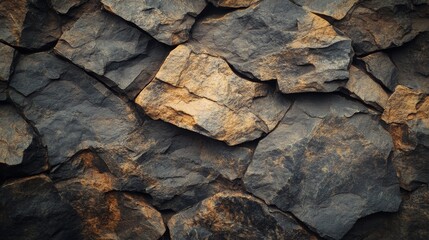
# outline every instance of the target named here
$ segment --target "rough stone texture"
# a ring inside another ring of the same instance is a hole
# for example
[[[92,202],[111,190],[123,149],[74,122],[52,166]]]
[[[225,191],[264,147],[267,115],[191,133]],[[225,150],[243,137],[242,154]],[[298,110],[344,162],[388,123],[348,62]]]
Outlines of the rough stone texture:
[[[47,170],[47,165],[46,152],[37,138],[33,130],[11,105],[5,104],[0,104],[0,181],[5,178],[26,175],[36,174]]]
[[[136,28],[132,27],[122,20],[105,12],[98,11],[83,15],[75,23],[72,28],[64,33],[55,47],[55,51],[61,55],[69,59],[80,67],[104,77],[103,79],[108,85],[115,86],[128,93],[133,99],[141,87],[151,80],[167,55],[168,51],[165,47],[158,43],[149,36]]]
[[[0,43],[0,55],[2,56],[0,60],[0,82],[3,81],[8,81],[10,75],[15,52],[14,48],[10,47],[7,45]]]
[[[114,191],[117,184],[115,177],[111,173],[108,167],[101,159],[91,152],[81,152],[70,161],[62,165],[51,174],[55,181],[55,185],[59,191],[60,195],[77,211],[83,222],[83,234],[86,239],[159,239],[165,231],[165,227],[160,213],[152,207],[139,195]]]
[[[88,1],[89,0],[50,0],[52,6],[54,10],[61,14],[66,14],[70,11],[69,10],[82,4]]]
[[[3,240],[20,240],[53,239],[57,240],[70,239],[82,239],[80,232],[81,223],[79,218],[71,206],[63,201],[50,180],[45,175],[41,175],[8,182],[0,187],[0,235]]]
[[[354,49],[357,55],[361,55],[379,50],[400,46],[416,37],[418,33],[427,29],[429,25],[429,18],[422,18],[418,15],[411,13],[413,7],[407,0],[391,1],[386,1],[370,0],[368,1],[362,1],[360,5],[353,10],[349,17],[345,18],[339,22],[335,23],[337,27],[353,40]],[[420,7],[414,7],[417,9]]]
[[[397,84],[397,69],[393,63],[390,59],[388,55],[382,52],[377,52],[366,56],[361,59],[365,64],[366,69],[370,74],[387,88],[393,92]]]
[[[262,0],[207,0],[215,6],[218,7],[237,8],[242,8],[251,6],[251,5],[259,2]]]
[[[392,149],[392,141],[389,135],[367,111],[363,106],[338,96],[314,95],[299,97],[288,112],[278,127],[258,144],[252,161],[245,175],[244,182],[247,190],[261,198],[268,204],[273,204],[285,211],[290,211],[322,236],[340,239],[353,225],[358,218],[380,211],[392,212],[397,210],[400,204],[399,187],[393,167],[387,160]]]
[[[196,20],[194,18],[206,7],[206,0],[173,0],[169,1],[155,0],[133,0],[129,1],[113,0],[101,0],[105,9],[119,16],[128,21],[132,22],[159,41],[169,45],[176,45],[184,42],[188,40],[190,30]]]
[[[352,8],[359,0],[293,0],[293,2],[303,7],[303,8],[312,12],[328,16],[333,18],[337,20],[342,20]]]
[[[262,135],[271,131],[282,118],[288,107],[288,102],[275,92],[266,84],[252,82],[237,76],[223,59],[204,54],[196,54],[187,45],[181,45],[171,52],[153,81],[138,95],[135,102],[140,105],[151,118],[164,120],[180,127],[194,131],[218,140],[224,141],[230,145],[235,145],[258,138]]]
[[[291,217],[279,211],[275,212],[271,210],[260,201],[245,194],[232,192],[222,192],[204,200],[192,208],[183,211],[173,216],[168,223],[171,239],[294,239],[298,240],[309,239],[313,239],[311,235],[304,229]]]
[[[344,240],[359,240],[363,239],[368,240],[391,239],[412,240],[426,240],[429,235],[429,191],[427,186],[419,188],[408,196],[404,196],[404,200],[398,213],[384,214],[378,214],[359,220],[354,227],[344,238]]]
[[[125,148],[128,136],[139,126],[137,116],[128,105],[101,84],[78,68],[47,53],[37,53],[21,57],[17,65],[15,72],[10,81],[10,86],[17,91],[11,92],[11,98],[22,109],[25,116],[34,123],[49,151],[49,161],[52,166],[63,162],[80,150],[91,148],[109,149],[121,146]]]
[[[383,120],[390,125],[390,130],[397,150],[393,161],[399,177],[402,187],[408,190],[413,190],[422,183],[429,183],[429,160],[427,156],[429,156],[429,97],[421,92],[410,89],[401,85],[399,85],[389,99],[386,109],[382,116]]]
[[[401,48],[394,49],[391,53],[392,60],[398,69],[398,82],[402,85],[422,91],[429,94],[429,72],[428,68],[429,64],[429,32],[425,32],[416,37],[416,39]]]
[[[350,69],[350,78],[346,84],[345,88],[351,92],[351,94],[360,99],[366,103],[382,111],[385,107],[387,103],[389,96],[384,90],[384,89],[362,70],[353,65],[352,65]]]
[[[9,43],[10,45],[32,49],[37,49],[44,48],[57,40],[61,34],[60,24],[58,16],[51,10],[45,0],[4,0],[0,2],[0,40]]]
[[[237,70],[243,74],[264,81],[277,80],[280,90],[284,93],[309,92],[319,91],[326,92],[333,91],[344,84],[344,80],[348,79],[348,68],[352,52],[350,39],[339,35],[329,23],[316,15],[306,11],[289,1],[277,0],[265,0],[259,4],[242,10],[238,10],[221,16],[208,17],[195,24],[192,36],[199,44],[201,51],[205,51],[213,55],[218,55],[225,59]]]

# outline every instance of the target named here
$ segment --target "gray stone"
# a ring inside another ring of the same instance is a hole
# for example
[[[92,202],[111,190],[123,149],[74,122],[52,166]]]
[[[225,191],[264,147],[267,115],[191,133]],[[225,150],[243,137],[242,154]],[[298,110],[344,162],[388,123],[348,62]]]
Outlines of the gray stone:
[[[59,13],[63,14],[67,14],[69,11],[69,10],[82,4],[88,1],[89,0],[50,0],[53,9]]]
[[[159,41],[169,45],[176,45],[184,42],[188,40],[191,28],[195,21],[195,17],[206,7],[206,0],[173,0],[169,1],[155,0],[133,0],[124,2],[120,0],[102,0],[105,9],[135,24]]]
[[[0,104],[0,181],[5,178],[36,174],[44,171],[48,169],[46,154],[46,152],[30,125],[24,120],[12,106],[7,104]]]
[[[237,8],[243,8],[251,6],[251,5],[259,2],[262,0],[207,0],[215,6],[218,7]]]
[[[429,191],[426,185],[409,194],[403,196],[404,201],[400,208],[398,213],[382,214],[376,214],[359,220],[352,229],[344,238],[344,240],[369,240],[390,239],[413,240],[425,240],[429,238]]]
[[[81,222],[78,216],[71,206],[63,201],[49,178],[43,175],[40,175],[4,183],[0,188],[0,234],[3,240],[25,240],[48,239],[58,240],[69,239],[82,239],[81,230]]]
[[[393,159],[393,163],[400,181],[401,187],[409,191],[413,191],[423,184],[429,184],[429,147],[418,145],[414,150],[410,151],[396,151]]]
[[[358,218],[380,211],[393,212],[397,210],[400,204],[399,185],[392,165],[388,158],[393,146],[390,135],[380,125],[376,117],[369,114],[367,109],[359,104],[335,95],[314,95],[308,96],[302,96],[297,99],[278,127],[258,144],[253,159],[246,172],[244,182],[247,190],[264,200],[268,204],[273,204],[283,210],[292,212],[295,216],[324,237],[339,239],[350,229]]]
[[[301,6],[305,9],[315,13],[325,15],[333,18],[337,20],[340,20],[346,16],[347,14],[358,1],[359,0],[293,0],[291,1]]]
[[[215,139],[223,141],[230,145],[235,145],[258,138],[263,134],[270,132],[278,123],[284,115],[290,105],[283,97],[276,93],[266,84],[252,82],[237,76],[223,59],[204,54],[196,54],[186,45],[181,45],[172,51],[153,80],[138,96],[135,100],[151,118],[169,122],[177,126],[197,132]]]
[[[11,73],[13,60],[14,58],[15,52],[14,48],[8,46],[8,45],[0,43],[0,54],[2,57],[0,60],[0,82],[7,82]]]
[[[196,41],[195,45],[201,47],[199,51],[222,57],[239,72],[249,77],[265,81],[276,80],[282,93],[313,92],[317,91],[328,92],[334,91],[344,84],[348,76],[348,68],[352,54],[351,40],[346,37],[339,35],[329,23],[316,15],[306,11],[289,1],[277,0],[266,0],[248,8],[231,12],[220,17],[216,16],[205,18],[195,24],[192,35]]]
[[[130,134],[139,127],[139,121],[134,111],[123,100],[116,96],[100,83],[75,66],[47,53],[37,53],[22,57],[17,64],[15,74],[11,77],[10,85],[15,91],[11,91],[11,98],[22,109],[24,114],[34,125],[38,130],[49,151],[49,161],[52,166],[66,161],[79,150],[91,148],[102,149],[109,149],[118,146],[124,146]]]
[[[315,238],[303,228],[291,217],[279,211],[275,212],[264,205],[264,203],[248,195],[236,192],[222,192],[204,200],[193,207],[180,212],[172,217],[168,223],[171,239],[287,239],[296,240],[311,239]]]
[[[367,72],[369,73],[387,88],[393,92],[397,84],[397,75],[398,75],[396,67],[390,59],[388,55],[382,52],[377,52],[366,56],[361,59],[365,64]]]
[[[347,83],[345,87],[353,96],[376,108],[381,111],[385,108],[389,96],[381,86],[368,76],[365,72],[353,65],[352,65],[350,69],[350,78]]]
[[[31,49],[38,49],[45,48],[57,41],[61,33],[59,18],[49,7],[45,0],[4,0],[0,2],[0,40],[6,42],[11,45]]]
[[[73,62],[79,66],[100,76],[104,79],[109,86],[116,86],[130,95],[133,99],[141,87],[147,84],[155,74],[162,63],[167,54],[167,49],[155,41],[148,35],[129,25],[121,19],[104,12],[97,11],[82,15],[74,24],[73,27],[63,34],[55,47],[55,51]]]

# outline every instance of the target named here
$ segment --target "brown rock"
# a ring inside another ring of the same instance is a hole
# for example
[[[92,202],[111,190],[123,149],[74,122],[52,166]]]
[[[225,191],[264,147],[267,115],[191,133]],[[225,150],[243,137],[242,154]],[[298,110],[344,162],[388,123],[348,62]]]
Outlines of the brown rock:
[[[292,0],[297,4],[303,6],[303,8],[312,12],[324,15],[329,16],[337,20],[340,20],[345,17],[350,10],[359,0]]]
[[[304,229],[291,217],[277,210],[271,210],[259,200],[241,193],[229,192],[222,192],[208,198],[191,208],[183,211],[173,216],[168,223],[172,239],[289,239],[293,240],[314,239],[316,238],[310,234]]]
[[[2,56],[0,60],[0,82],[5,81],[7,82],[9,78],[11,71],[13,61],[15,53],[15,49],[5,44],[0,43],[0,55]]]
[[[382,52],[377,52],[372,54],[370,54],[360,59],[364,61],[366,68],[367,72],[369,73],[387,88],[393,92],[397,84],[397,71],[396,67],[390,59],[388,55]]]
[[[155,0],[133,0],[124,2],[120,0],[102,0],[105,9],[119,16],[128,21],[132,22],[159,41],[169,45],[176,45],[184,42],[188,40],[190,30],[195,21],[194,17],[195,17],[206,7],[206,0],[175,0],[169,1]]]
[[[63,14],[67,14],[71,8],[77,7],[78,6],[88,1],[89,0],[50,0],[50,1],[52,5],[53,9],[59,13]]]
[[[138,95],[135,102],[140,105],[151,118],[164,120],[182,128],[188,129],[225,142],[230,145],[234,145],[253,140],[272,130],[280,120],[288,108],[288,103],[278,94],[273,93],[268,85],[252,82],[237,76],[223,59],[204,54],[196,54],[187,45],[181,45],[171,52],[153,81]]]
[[[207,0],[210,2],[215,6],[218,7],[238,8],[242,8],[251,6],[251,5],[259,2],[262,0]]]
[[[380,85],[373,80],[364,72],[358,68],[352,65],[350,69],[350,78],[346,84],[345,88],[350,91],[352,95],[360,99],[366,103],[373,106],[381,111],[385,108],[389,96]]]

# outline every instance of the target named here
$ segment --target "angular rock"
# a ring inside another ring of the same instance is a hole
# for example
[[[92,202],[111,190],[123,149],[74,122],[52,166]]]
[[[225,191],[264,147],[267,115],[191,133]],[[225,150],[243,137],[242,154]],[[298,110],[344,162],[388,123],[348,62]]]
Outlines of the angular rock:
[[[344,238],[344,240],[359,240],[363,239],[368,240],[391,239],[416,240],[425,240],[429,238],[429,191],[426,185],[415,191],[408,196],[404,196],[404,200],[398,213],[384,214],[377,214],[359,220],[348,234]]]
[[[364,1],[357,7],[353,11],[350,16],[334,24],[338,28],[353,40],[353,46],[357,55],[361,55],[384,49],[400,46],[416,37],[418,33],[428,28],[428,19],[422,19],[414,14],[411,9],[413,8],[408,1],[401,0],[397,1],[385,1],[371,0]]]
[[[359,218],[379,211],[392,212],[397,210],[401,201],[399,193],[399,187],[394,168],[388,158],[393,146],[390,135],[380,125],[375,116],[371,116],[366,108],[359,104],[335,95],[318,95],[314,95],[298,97],[293,105],[277,128],[258,144],[253,159],[246,172],[244,182],[246,189],[263,200],[268,204],[273,204],[285,211],[289,211],[323,237],[330,237],[338,240],[348,231]]]
[[[207,0],[210,2],[215,6],[218,7],[237,8],[242,8],[251,6],[251,5],[259,2],[262,0]]]
[[[59,13],[63,14],[67,14],[70,9],[78,6],[88,1],[89,0],[50,0],[53,9]]]
[[[313,239],[314,237],[307,232],[291,217],[279,211],[276,212],[271,210],[260,201],[245,194],[233,192],[222,192],[204,200],[200,203],[193,207],[183,211],[175,215],[169,220],[168,224],[170,231],[170,235],[172,239],[297,239]]]
[[[393,92],[397,84],[397,69],[393,63],[390,59],[388,55],[382,52],[377,52],[372,54],[370,54],[360,59],[364,61],[366,68],[367,72],[370,73],[373,77],[379,81],[386,87]]]
[[[31,127],[17,112],[12,106],[5,104],[1,104],[0,109],[0,181],[5,178],[36,174],[44,171],[48,169],[46,154],[46,150],[45,150]]]
[[[328,92],[334,91],[344,84],[344,80],[348,79],[348,68],[352,54],[351,39],[339,35],[329,23],[316,15],[306,11],[289,1],[277,0],[265,0],[258,4],[242,10],[238,10],[224,15],[205,18],[195,24],[192,36],[196,41],[203,52],[222,57],[238,71],[250,77],[264,81],[277,80],[280,90],[284,93],[311,92],[319,91]]]
[[[333,0],[335,1],[329,0],[293,0],[293,2],[301,6],[305,9],[315,13],[325,15],[333,18],[337,20],[340,20],[346,16],[347,14],[358,1],[359,0]]]
[[[150,36],[131,26],[121,19],[104,12],[97,11],[82,15],[74,24],[73,27],[63,34],[55,47],[55,51],[73,62],[79,66],[100,76],[103,76],[107,84],[111,86],[116,86],[120,89],[128,93],[131,98],[134,98],[140,89],[149,82],[163,62],[168,52],[166,48],[151,38]]]
[[[352,93],[352,94],[366,103],[382,111],[385,107],[387,103],[389,96],[380,85],[373,80],[364,72],[355,66],[353,64],[350,69],[350,78],[346,84],[345,88]]]
[[[75,66],[47,53],[37,53],[24,56],[20,59],[16,67],[15,74],[11,77],[10,86],[16,91],[11,91],[11,98],[22,110],[24,114],[34,125],[38,130],[49,151],[49,163],[53,166],[66,161],[77,152],[84,149],[93,148],[104,150],[115,148],[126,148],[126,143],[131,134],[139,127],[139,122],[135,113],[123,100],[116,96],[100,83]]]
[[[402,85],[404,85],[410,88],[417,89],[428,94],[429,94],[429,71],[427,66],[429,66],[429,32],[425,32],[416,37],[412,42],[399,48],[393,49],[390,54],[392,60],[398,69],[398,82]]]
[[[0,234],[2,239],[8,240],[53,239],[58,240],[67,239],[82,239],[81,232],[81,223],[78,216],[71,206],[62,200],[49,178],[43,175],[39,175],[6,183],[0,187]]]
[[[237,76],[223,59],[205,54],[194,53],[187,45],[181,45],[172,51],[151,83],[145,87],[134,101],[142,107],[147,115],[154,119],[160,119],[180,127],[194,131],[218,140],[224,141],[229,145],[235,145],[258,138],[272,130],[281,119],[288,108],[289,103],[278,94],[272,92],[271,88],[265,84],[252,82]]]
[[[0,40],[6,42],[11,45],[31,49],[37,49],[44,48],[55,42],[61,34],[59,18],[49,7],[45,0],[4,0],[0,2]]]
[[[207,3],[203,0],[181,0],[165,1],[157,0],[153,1],[145,0],[133,0],[124,2],[120,0],[101,0],[105,9],[135,24],[159,41],[169,45],[176,45],[184,42],[188,40],[191,28],[195,22],[195,18],[205,7]]]
[[[0,82],[6,81],[7,82],[11,73],[13,60],[14,58],[15,52],[14,48],[8,46],[8,45],[0,43],[0,54],[2,57],[0,60]]]
[[[51,174],[55,180],[55,184],[60,194],[77,212],[83,222],[83,230],[82,232],[86,239],[159,239],[165,231],[165,227],[160,213],[146,203],[142,196],[134,194],[114,191],[117,183],[115,178],[110,172],[109,168],[101,159],[91,152],[82,152],[69,161],[62,165]]]

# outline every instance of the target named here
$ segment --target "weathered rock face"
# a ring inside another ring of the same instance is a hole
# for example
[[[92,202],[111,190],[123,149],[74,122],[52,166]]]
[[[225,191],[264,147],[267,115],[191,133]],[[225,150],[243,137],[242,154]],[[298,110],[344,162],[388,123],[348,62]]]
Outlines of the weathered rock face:
[[[391,57],[398,69],[398,82],[402,85],[422,91],[429,94],[429,71],[427,66],[429,65],[429,32],[425,32],[416,37],[416,39],[401,48],[398,48],[391,51]]]
[[[17,65],[15,73],[11,79],[10,86],[17,91],[11,93],[11,98],[22,109],[25,116],[34,123],[49,151],[49,161],[52,166],[64,162],[80,150],[91,148],[109,149],[117,146],[124,146],[127,138],[138,126],[138,120],[130,107],[101,84],[78,68],[47,53],[39,53],[21,57]]]
[[[61,14],[67,14],[69,10],[82,4],[88,1],[89,0],[50,0],[51,3],[54,10]]]
[[[0,234],[4,240],[29,239],[82,239],[80,232],[81,223],[78,216],[71,206],[63,201],[50,180],[43,175],[21,179],[6,183],[0,187]]]
[[[259,2],[262,0],[207,0],[215,6],[218,7],[237,8],[242,8],[251,6],[251,5]]]
[[[389,96],[380,85],[373,80],[363,71],[355,66],[352,65],[350,68],[350,78],[347,83],[345,87],[348,91],[350,91],[352,95],[360,99],[366,103],[382,111],[385,107]]]
[[[3,101],[7,99],[7,95],[6,91],[9,78],[12,69],[12,65],[15,53],[15,52],[14,48],[10,47],[7,45],[0,43],[0,54],[2,57],[0,60],[0,101]]]
[[[172,239],[270,239],[312,239],[312,237],[306,230],[299,226],[295,220],[286,214],[268,209],[262,202],[242,193],[228,192],[222,192],[204,200],[197,205],[189,209],[183,211],[175,215],[169,220],[168,225]]]
[[[237,76],[223,59],[204,54],[196,54],[187,46],[179,46],[171,52],[153,81],[139,94],[135,101],[144,109],[146,114],[155,119],[160,119],[173,124],[225,142],[230,145],[234,145],[253,140],[272,130],[282,118],[288,107],[287,101],[273,91],[268,85],[252,82]]]
[[[5,178],[36,174],[44,171],[48,168],[47,164],[46,151],[32,129],[27,123],[16,111],[12,106],[5,104],[1,104],[0,109],[0,181]]]
[[[252,193],[261,198],[268,204],[273,204],[285,211],[290,211],[302,221],[323,236],[339,239],[350,229],[358,218],[380,211],[392,212],[397,210],[400,202],[399,187],[393,167],[387,159],[392,149],[392,141],[389,135],[367,111],[363,106],[336,96],[317,95],[298,98],[278,127],[258,144],[252,161],[244,177],[245,187]]]
[[[360,59],[364,61],[367,70],[370,74],[387,88],[393,92],[397,84],[397,70],[395,66],[390,59],[388,55],[382,52],[377,52],[372,54],[370,54]]]
[[[67,58],[79,66],[100,76],[108,85],[115,86],[129,93],[130,97],[134,98],[137,93],[135,87],[140,88],[149,82],[159,68],[167,53],[167,49],[155,41],[148,35],[129,25],[124,21],[105,12],[98,11],[91,13],[85,14],[74,24],[72,28],[64,33],[55,47],[55,51]]]
[[[359,240],[364,239],[368,240],[389,239],[420,240],[425,240],[429,234],[428,221],[429,223],[429,191],[427,186],[420,188],[409,195],[404,197],[404,201],[398,213],[384,214],[380,214],[361,219],[357,222],[355,226],[344,238],[344,240]]]
[[[82,152],[71,160],[54,171],[51,175],[60,194],[77,212],[83,222],[83,234],[86,239],[159,239],[165,231],[164,224],[160,213],[158,212],[145,201],[143,197],[135,194],[118,192],[114,190],[117,186],[116,178],[110,173],[108,166],[101,159],[91,152]]]
[[[359,0],[318,0],[317,1],[313,0],[293,0],[293,2],[312,12],[319,14],[325,15],[333,18],[337,20],[340,20],[346,16],[346,15]]]
[[[14,46],[32,49],[38,49],[43,48],[50,44],[54,43],[58,39],[61,34],[59,19],[57,15],[51,10],[45,0],[4,0],[0,2],[0,40]]]
[[[224,58],[239,72],[262,81],[277,80],[280,90],[284,93],[311,92],[317,91],[328,92],[336,90],[348,77],[348,68],[352,52],[350,39],[339,35],[327,21],[303,9],[288,1],[278,0],[265,0],[259,4],[243,10],[239,10],[217,17],[206,18],[196,23],[192,35],[204,52]]]
[[[413,6],[407,1],[400,0],[398,1],[384,1],[371,0],[363,2],[357,7],[353,11],[350,16],[335,24],[337,27],[353,40],[354,48],[357,55],[361,55],[388,48],[399,46],[411,40],[418,35],[418,33],[427,29],[428,25],[428,20],[417,15],[411,13]]]
[[[399,85],[389,99],[386,109],[382,116],[383,120],[390,125],[390,131],[393,137],[397,151],[393,161],[399,177],[402,187],[408,190],[412,190],[416,188],[422,183],[429,183],[429,159],[426,157],[429,156],[429,97],[421,92],[410,89],[401,85]]]
[[[159,41],[169,45],[176,45],[184,42],[188,40],[190,30],[195,21],[194,17],[196,17],[205,7],[207,3],[203,0],[181,0],[165,1],[157,0],[153,1],[145,0],[134,0],[125,2],[118,0],[101,0],[106,10],[116,14],[126,20],[132,22]]]

